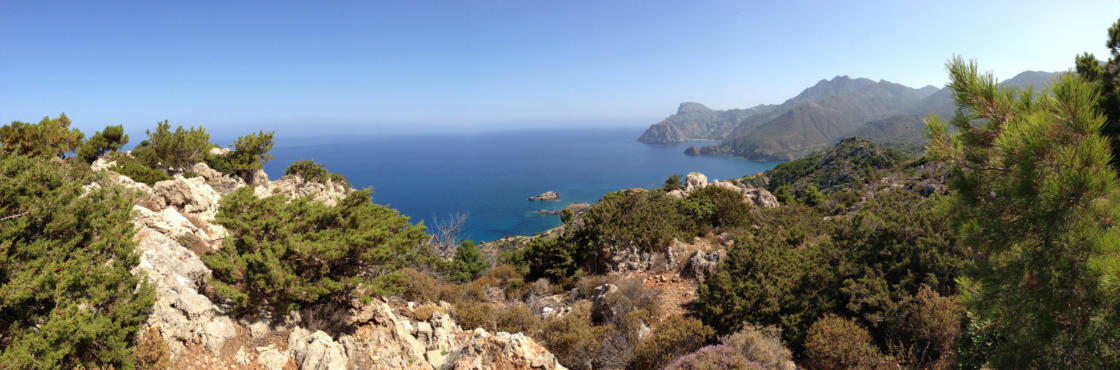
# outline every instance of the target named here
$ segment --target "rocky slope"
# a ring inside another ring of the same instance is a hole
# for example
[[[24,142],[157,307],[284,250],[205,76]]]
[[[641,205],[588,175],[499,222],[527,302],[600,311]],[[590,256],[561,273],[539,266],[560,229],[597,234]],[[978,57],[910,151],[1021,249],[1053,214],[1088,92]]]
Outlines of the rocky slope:
[[[769,105],[761,105],[745,109],[713,110],[699,103],[686,102],[681,103],[676,113],[649,127],[637,140],[641,142],[654,143],[673,143],[697,140],[717,140],[721,139],[744,119],[749,116],[770,111],[775,106]]]
[[[460,328],[447,314],[436,312],[428,321],[413,321],[404,317],[414,304],[403,304],[395,311],[386,300],[322,304],[278,317],[263,314],[247,317],[233,317],[224,302],[214,302],[205,294],[206,280],[211,273],[198,255],[219,248],[226,231],[214,222],[222,195],[248,185],[259,195],[309,196],[330,206],[353,190],[343,184],[308,181],[297,176],[287,176],[272,182],[261,170],[248,182],[222,174],[200,163],[191,168],[200,177],[186,178],[178,176],[150,187],[110,171],[105,185],[122,185],[142,193],[142,201],[134,207],[135,240],[142,260],[133,273],[146,275],[157,292],[157,300],[142,332],[157,333],[166,344],[172,368],[361,369],[375,368],[432,369],[563,369],[553,355],[525,335]],[[100,159],[93,169],[111,169],[112,164]]]

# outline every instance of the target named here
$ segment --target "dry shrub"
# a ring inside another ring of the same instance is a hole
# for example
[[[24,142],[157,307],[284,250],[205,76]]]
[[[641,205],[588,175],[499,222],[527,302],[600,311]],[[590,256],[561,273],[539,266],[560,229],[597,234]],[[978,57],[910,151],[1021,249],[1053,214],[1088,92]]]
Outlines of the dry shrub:
[[[407,268],[400,271],[403,276],[401,280],[405,287],[405,291],[401,296],[407,300],[418,302],[437,302],[441,300],[450,300],[455,294],[456,286],[445,283],[413,268]]]
[[[496,313],[496,331],[502,331],[512,333],[523,333],[531,336],[537,329],[541,322],[540,318],[533,313],[529,308],[523,305],[516,305],[503,309]]]
[[[616,293],[606,296],[606,303],[616,313],[615,317],[610,318],[610,322],[616,325],[622,325],[628,313],[640,312],[644,314],[637,318],[648,323],[659,317],[660,303],[659,295],[656,289],[645,287],[641,278],[636,277],[620,280],[615,282],[617,289]]]
[[[876,368],[883,368],[890,367],[891,359],[881,354],[876,346],[871,342],[872,338],[867,331],[853,320],[839,317],[832,314],[827,314],[812,325],[808,331],[805,346],[805,353],[810,368],[819,369]]]
[[[781,330],[775,326],[762,327],[751,324],[745,324],[742,330],[721,339],[722,343],[742,354],[745,359],[755,362],[768,369],[783,369],[785,364],[791,362],[791,351],[782,344],[781,337]]]
[[[508,264],[502,264],[493,268],[487,276],[498,284],[497,286],[505,286],[509,281],[518,280],[524,280],[522,275],[516,271],[516,268]]]
[[[472,330],[476,328],[482,328],[491,331],[497,326],[494,312],[498,311],[492,304],[469,301],[461,301],[454,304],[453,318],[464,330]]]
[[[209,225],[208,225],[200,219],[200,217],[194,214],[183,214],[186,219],[193,225],[201,230],[209,230]]]
[[[695,318],[672,315],[661,322],[649,336],[640,342],[634,353],[634,357],[630,364],[632,368],[645,369],[661,368],[676,358],[690,353],[699,349],[715,339],[715,331]]]
[[[207,255],[213,252],[207,243],[193,233],[187,233],[179,236],[176,240],[177,243],[199,256]]]
[[[739,351],[726,345],[716,345],[714,346],[706,346],[693,353],[681,357],[672,362],[666,369],[669,370],[717,370],[730,369],[741,370],[766,369],[760,364],[746,359]]]
[[[171,360],[167,343],[163,338],[159,329],[155,327],[150,327],[147,331],[138,335],[133,350],[135,363],[135,367],[139,369],[169,369]]]
[[[412,318],[421,321],[427,321],[431,319],[433,315],[437,312],[445,314],[448,314],[447,310],[443,308],[433,304],[423,304],[418,307],[411,312]]]
[[[601,336],[607,328],[594,326],[590,320],[590,301],[580,301],[573,305],[570,313],[562,317],[549,319],[543,324],[539,339],[547,349],[554,354],[563,366],[573,369],[584,369],[591,368],[601,346]]]

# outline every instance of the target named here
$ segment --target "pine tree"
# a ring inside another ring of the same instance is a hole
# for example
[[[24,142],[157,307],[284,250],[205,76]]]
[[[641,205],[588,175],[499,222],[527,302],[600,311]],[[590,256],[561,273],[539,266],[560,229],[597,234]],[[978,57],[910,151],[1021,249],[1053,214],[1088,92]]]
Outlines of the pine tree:
[[[154,300],[153,290],[130,272],[140,261],[132,240],[133,230],[130,221],[131,201],[122,188],[114,187],[85,192],[82,186],[89,178],[81,178],[89,172],[70,171],[58,162],[20,156],[2,155],[0,159],[0,368],[132,368],[133,360],[129,345],[149,312]]]
[[[1092,53],[1084,53],[1078,56],[1075,61],[1077,73],[1087,80],[1096,84],[1101,94],[1098,103],[1099,110],[1106,116],[1106,122],[1102,127],[1102,134],[1111,140],[1114,167],[1120,167],[1120,143],[1120,19],[1108,29],[1109,38],[1106,44],[1110,51],[1111,58],[1104,62],[1099,61]]]
[[[44,117],[41,121],[35,124],[17,121],[11,123],[0,128],[0,153],[23,155],[39,157],[63,157],[67,152],[71,152],[81,143],[83,135],[79,130],[69,128],[71,121],[64,113],[57,118]]]
[[[972,261],[959,281],[968,315],[998,335],[990,365],[1001,368],[1115,368],[1120,366],[1120,258],[1120,202],[1115,172],[1110,166],[1109,140],[1100,134],[1105,118],[1098,110],[1098,93],[1094,85],[1077,76],[1065,73],[1041,94],[999,86],[990,73],[980,74],[975,63],[957,58],[947,63],[958,114],[947,124],[935,115],[927,120],[928,154],[951,165],[950,187],[954,192],[954,226],[962,243],[971,250]],[[951,135],[949,123],[958,131]]]
[[[129,142],[129,137],[125,134],[122,125],[117,125],[113,126],[108,126],[102,131],[98,131],[77,149],[77,156],[88,163],[93,162],[106,153],[119,151],[123,146]]]

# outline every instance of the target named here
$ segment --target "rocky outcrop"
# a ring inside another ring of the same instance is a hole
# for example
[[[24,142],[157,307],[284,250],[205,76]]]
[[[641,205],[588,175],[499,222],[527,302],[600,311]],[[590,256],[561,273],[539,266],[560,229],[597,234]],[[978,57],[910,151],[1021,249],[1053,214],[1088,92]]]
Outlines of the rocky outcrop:
[[[707,251],[698,250],[690,257],[681,272],[682,276],[695,278],[699,280],[703,280],[705,276],[715,269],[719,263],[723,260],[726,255],[724,250]]]
[[[197,253],[180,244],[181,237],[188,234],[212,241],[225,231],[212,223],[220,202],[220,193],[211,186],[217,182],[226,193],[249,184],[211,170],[202,163],[191,167],[202,176],[188,179],[178,176],[146,189],[150,195],[134,208],[133,222],[138,231],[134,235],[141,261],[132,273],[145,275],[156,293],[156,301],[145,325],[158,330],[168,347],[173,368],[359,369],[385,369],[506,368],[563,369],[551,353],[522,334],[488,333],[483,330],[463,330],[444,312],[435,312],[428,321],[413,322],[396,313],[386,301],[335,303],[314,306],[280,317],[248,317],[236,320],[228,312],[227,303],[213,301],[204,292],[210,272]],[[309,182],[297,177],[287,176],[275,182],[261,182],[255,190],[265,189],[268,195],[308,196],[331,205],[352,190],[342,184]],[[117,175],[110,184],[134,184],[127,177]],[[441,303],[445,311],[451,311],[450,305]]]
[[[557,360],[554,355],[528,337],[520,333],[512,334],[501,332],[492,335],[480,328],[474,330],[461,348],[451,353],[441,368],[464,369],[539,369],[543,370],[560,369],[565,369]]]
[[[244,180],[238,177],[227,175],[212,169],[205,163],[196,163],[191,169],[191,171],[198,174],[217,192],[224,195],[232,192],[238,188],[247,185]]]
[[[559,194],[553,191],[549,191],[538,195],[528,197],[528,200],[533,201],[541,201],[554,200],[559,198]]]
[[[274,182],[258,179],[262,184],[254,187],[255,193],[261,197],[278,194],[286,195],[290,198],[301,198],[310,196],[315,201],[323,203],[329,206],[333,206],[353,190],[347,184],[329,179],[325,182],[309,181],[298,175],[287,175]]]
[[[612,284],[604,284],[595,288],[591,297],[591,317],[592,321],[600,323],[608,321],[616,315],[615,309],[611,307],[608,297],[617,293],[618,289],[616,285]]]
[[[713,186],[741,193],[743,197],[743,202],[749,204],[764,208],[775,208],[780,206],[776,197],[766,189],[743,184],[732,181],[722,181],[709,183],[706,176],[697,172],[690,172],[686,177],[684,189],[671,190],[667,194],[668,196],[680,199],[686,197],[693,192],[708,186]]]

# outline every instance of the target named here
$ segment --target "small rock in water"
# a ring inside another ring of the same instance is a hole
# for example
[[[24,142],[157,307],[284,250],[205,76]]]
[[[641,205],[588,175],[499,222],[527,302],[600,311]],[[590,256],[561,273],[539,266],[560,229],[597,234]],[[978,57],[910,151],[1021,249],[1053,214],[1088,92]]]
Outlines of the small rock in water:
[[[532,201],[537,201],[552,200],[559,199],[559,194],[553,191],[549,191],[544,193],[534,196],[527,198]]]

